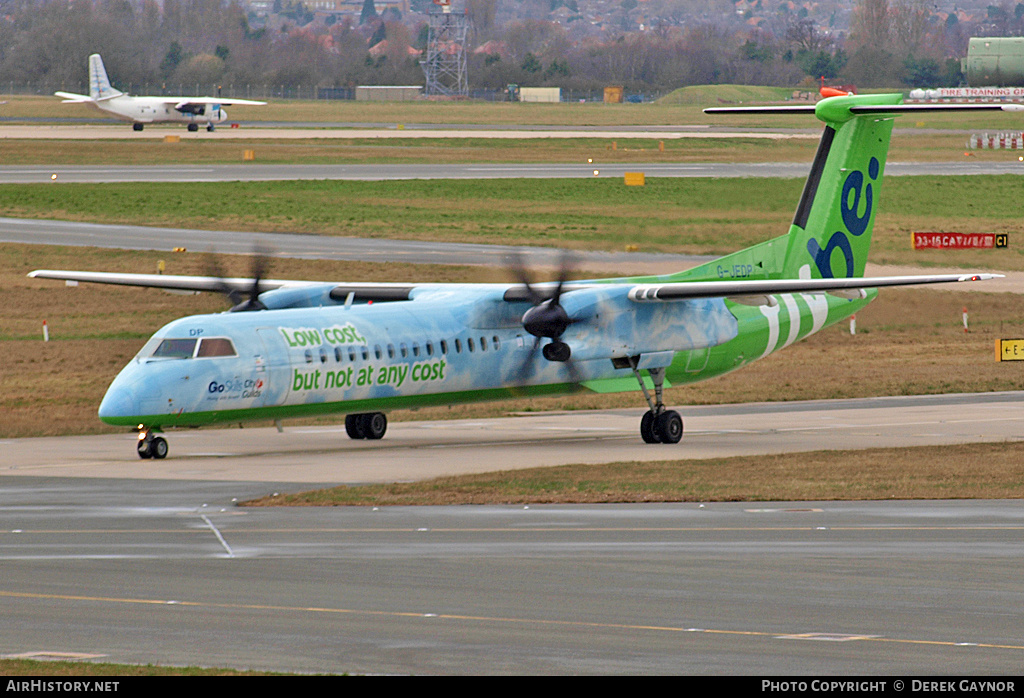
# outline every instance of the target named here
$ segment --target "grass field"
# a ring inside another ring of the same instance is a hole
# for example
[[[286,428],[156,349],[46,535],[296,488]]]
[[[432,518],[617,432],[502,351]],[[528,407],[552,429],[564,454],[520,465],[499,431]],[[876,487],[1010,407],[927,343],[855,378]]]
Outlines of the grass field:
[[[244,504],[248,506],[398,506],[474,504],[703,502],[730,501],[809,501],[903,499],[995,499],[1020,498],[1024,489],[1024,441],[1004,444],[973,444],[952,446],[878,449],[844,452],[819,452],[701,460],[623,462],[597,465],[573,465],[440,478],[421,482],[339,487],[294,494],[274,495]]]
[[[370,238],[394,238],[494,244],[558,246],[581,249],[622,250],[631,243],[641,250],[695,254],[724,254],[787,232],[803,183],[796,179],[650,178],[644,187],[627,187],[619,179],[419,180],[373,182],[321,181],[194,183],[68,184],[8,185],[0,189],[0,210],[6,216],[105,223],[137,224],[143,211],[146,223],[158,226],[268,232],[292,232]],[[958,266],[1009,271],[1024,269],[1019,176],[888,177],[881,192],[871,257],[876,263]],[[911,231],[994,232],[1010,233],[1010,248],[1002,250],[951,252],[911,250]]]

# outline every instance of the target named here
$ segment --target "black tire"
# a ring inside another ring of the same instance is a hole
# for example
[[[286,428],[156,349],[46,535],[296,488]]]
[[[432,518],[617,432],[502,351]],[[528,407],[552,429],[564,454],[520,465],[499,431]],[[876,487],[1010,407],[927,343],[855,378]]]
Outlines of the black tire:
[[[169,448],[166,440],[162,437],[154,437],[150,445],[150,451],[154,459],[163,459],[167,456]]]
[[[678,443],[681,439],[683,434],[683,422],[681,417],[677,411],[669,410],[661,414],[658,418],[656,424],[656,429],[663,443],[672,444]]]
[[[660,435],[657,429],[656,419],[653,411],[649,410],[643,415],[640,426],[640,432],[644,442],[650,444],[661,443]]]
[[[193,123],[189,123],[187,126],[187,130],[190,132],[197,132],[198,130],[198,124]]]
[[[140,439],[137,444],[137,452],[140,458],[144,459],[148,459],[152,458],[151,442],[147,439]]]
[[[352,439],[365,439],[366,437],[363,427],[362,414],[352,414],[346,415],[345,422],[346,434]]]
[[[133,123],[133,131],[134,131],[138,132],[143,131],[144,125],[140,123]]]
[[[362,415],[362,429],[366,439],[377,440],[383,438],[387,428],[387,418],[383,413],[378,412],[374,413],[367,413]]]

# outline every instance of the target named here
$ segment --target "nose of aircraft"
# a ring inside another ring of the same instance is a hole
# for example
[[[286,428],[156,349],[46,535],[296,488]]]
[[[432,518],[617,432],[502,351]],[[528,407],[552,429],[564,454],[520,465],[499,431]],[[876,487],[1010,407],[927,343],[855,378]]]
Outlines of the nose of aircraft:
[[[120,384],[120,381],[116,381],[109,387],[98,409],[98,415],[102,421],[112,424],[122,424],[126,418],[133,418],[139,414],[137,399],[133,391]]]

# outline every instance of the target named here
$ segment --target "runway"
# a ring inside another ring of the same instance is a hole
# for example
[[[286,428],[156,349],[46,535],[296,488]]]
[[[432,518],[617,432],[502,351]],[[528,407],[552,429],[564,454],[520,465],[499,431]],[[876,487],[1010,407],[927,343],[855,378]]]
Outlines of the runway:
[[[166,461],[138,461],[131,435],[6,440],[0,472],[0,562],[3,566],[0,650],[5,656],[75,654],[94,661],[225,666],[285,671],[411,674],[580,674],[883,675],[1014,674],[1024,658],[1024,588],[1019,583],[1024,511],[1017,502],[698,503],[673,505],[300,508],[239,508],[239,500],[326,484],[397,480],[549,463],[693,457],[906,444],[1017,440],[1023,432],[1019,393],[682,408],[689,430],[680,446],[644,446],[635,432],[640,410],[526,416],[496,420],[394,423],[381,443],[352,442],[337,428],[213,430],[170,434],[171,455]]]
[[[626,172],[643,172],[646,177],[742,177],[805,178],[811,165],[807,162],[723,163],[581,163],[558,164],[530,163],[486,164],[355,164],[285,165],[274,164],[105,166],[97,165],[14,165],[0,167],[0,184],[45,183],[206,182],[302,180],[344,180],[373,181],[417,179],[596,178],[622,179]],[[959,161],[923,163],[887,162],[885,174],[889,176],[1024,174],[1024,164],[1014,160],[1005,162]]]
[[[135,434],[4,440],[0,476],[21,475],[71,477],[350,484],[420,480],[432,477],[565,464],[667,460],[878,447],[1012,441],[1024,438],[1024,392],[970,394],[707,406],[677,406],[685,421],[684,442],[675,446],[642,444],[638,433],[642,409],[531,414],[499,419],[398,422],[390,424],[385,439],[374,442],[348,440],[343,427],[285,427],[282,433],[271,427],[167,432],[171,455],[164,461],[141,462],[135,453]]]
[[[701,505],[239,509],[232,500],[265,493],[270,483],[193,483],[186,481],[4,477],[0,543],[2,565],[0,647],[5,656],[80,656],[86,661],[237,667],[295,672],[442,675],[549,675],[928,676],[1017,675],[1024,656],[1024,593],[1019,581],[1024,516],[1018,502],[721,503]]]

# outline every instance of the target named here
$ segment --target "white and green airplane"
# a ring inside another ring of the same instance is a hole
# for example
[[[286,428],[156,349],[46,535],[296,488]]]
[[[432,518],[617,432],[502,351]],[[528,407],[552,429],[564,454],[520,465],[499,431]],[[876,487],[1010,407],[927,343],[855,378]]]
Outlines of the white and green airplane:
[[[330,413],[345,414],[349,437],[378,440],[386,434],[386,410],[588,390],[601,393],[641,390],[649,408],[640,422],[640,435],[646,443],[678,443],[684,430],[680,415],[663,404],[663,388],[717,377],[758,360],[859,311],[876,296],[878,287],[984,280],[995,274],[863,277],[894,116],[925,110],[919,105],[903,105],[900,95],[833,96],[812,106],[751,108],[756,111],[812,112],[825,124],[823,135],[788,234],[688,270],[659,276],[531,283],[520,266],[518,281],[504,284],[346,283],[252,279],[34,270],[32,277],[228,293],[237,305],[226,313],[185,317],[160,328],[113,381],[99,407],[99,417],[108,424],[136,427],[139,433],[138,454],[143,458],[165,458],[168,448],[162,430],[248,420],[277,420]],[[1021,106],[987,105],[923,105],[932,109],[1022,109]]]

